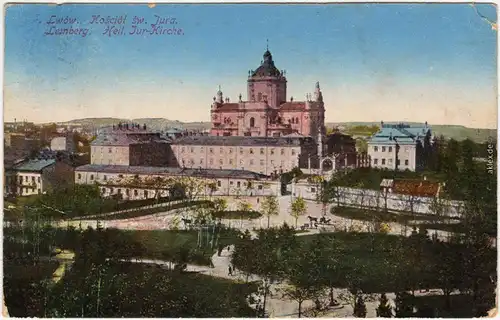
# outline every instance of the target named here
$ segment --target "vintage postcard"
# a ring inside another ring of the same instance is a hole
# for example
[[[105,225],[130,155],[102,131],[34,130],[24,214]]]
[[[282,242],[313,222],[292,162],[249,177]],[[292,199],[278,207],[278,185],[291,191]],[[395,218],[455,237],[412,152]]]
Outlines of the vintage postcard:
[[[153,318],[368,317],[464,318],[494,316],[497,303],[497,8],[494,4],[456,3],[355,3],[291,4],[282,3],[86,4],[10,3],[5,6],[4,122],[3,273],[3,315],[11,317]]]

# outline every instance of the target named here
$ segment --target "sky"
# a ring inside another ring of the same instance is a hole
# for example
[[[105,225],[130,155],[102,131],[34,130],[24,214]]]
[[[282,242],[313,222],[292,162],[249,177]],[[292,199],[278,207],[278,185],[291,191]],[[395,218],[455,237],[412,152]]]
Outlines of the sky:
[[[259,67],[267,42],[277,68],[286,71],[288,82],[288,97],[298,101],[314,91],[316,81],[320,82],[324,97],[327,122],[366,121],[405,121],[463,125],[478,128],[497,128],[497,35],[490,23],[496,23],[496,9],[493,5],[441,4],[334,4],[318,5],[240,4],[206,4],[156,5],[153,9],[144,4],[112,4],[100,5],[72,4],[58,5],[19,4],[7,7],[5,21],[4,121],[23,120],[38,122],[55,122],[88,117],[157,118],[185,121],[209,121],[212,99],[220,85],[224,94],[235,101],[241,92],[246,99],[246,83],[248,72]],[[132,34],[134,17],[145,20],[134,29],[146,29],[154,33]],[[75,35],[53,35],[55,29],[71,28]],[[106,17],[112,17],[111,22],[120,22],[114,17],[126,15],[125,24],[106,24]],[[123,25],[123,35],[106,32],[108,26],[120,31]],[[162,17],[167,24],[156,24],[157,17]],[[162,30],[177,34],[153,34]],[[50,23],[61,17],[60,23]]]

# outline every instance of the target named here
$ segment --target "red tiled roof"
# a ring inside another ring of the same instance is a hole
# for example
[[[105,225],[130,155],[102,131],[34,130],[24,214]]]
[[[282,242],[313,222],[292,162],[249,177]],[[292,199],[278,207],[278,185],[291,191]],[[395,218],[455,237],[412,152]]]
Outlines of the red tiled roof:
[[[215,110],[220,111],[231,111],[238,110],[239,108],[239,103],[223,103]]]
[[[280,111],[293,111],[297,110],[300,111],[304,109],[305,107],[305,102],[286,102],[282,104],[281,105],[279,108]]]
[[[436,182],[432,182],[424,180],[395,180],[393,187],[393,193],[403,194],[407,195],[427,197],[435,197],[438,193],[440,184]]]

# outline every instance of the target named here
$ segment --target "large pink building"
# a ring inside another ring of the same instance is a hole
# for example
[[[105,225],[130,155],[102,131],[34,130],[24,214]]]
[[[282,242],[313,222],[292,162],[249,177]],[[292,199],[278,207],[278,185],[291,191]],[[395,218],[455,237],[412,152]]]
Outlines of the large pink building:
[[[306,94],[306,101],[296,101],[291,97],[287,102],[287,80],[284,71],[280,71],[275,65],[271,53],[267,50],[264,55],[261,65],[254,71],[249,71],[247,83],[247,101],[242,100],[241,93],[237,102],[230,102],[229,98],[224,98],[220,87],[212,104],[211,113],[212,124],[211,135],[216,136],[248,136],[275,137],[296,134],[313,137],[317,142],[321,136],[325,134],[325,109],[319,83],[316,83],[314,95]]]

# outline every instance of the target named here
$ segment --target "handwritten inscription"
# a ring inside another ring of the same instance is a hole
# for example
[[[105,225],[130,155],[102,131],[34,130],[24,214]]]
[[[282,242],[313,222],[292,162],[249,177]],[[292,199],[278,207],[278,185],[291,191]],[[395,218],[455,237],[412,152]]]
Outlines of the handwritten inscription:
[[[91,34],[93,31],[106,37],[135,36],[180,36],[185,34],[183,28],[179,27],[177,18],[169,16],[152,15],[154,17],[132,16],[124,14],[115,16],[103,15],[93,15],[85,21],[75,17],[67,16],[60,16],[52,15],[45,21],[46,27],[44,35],[49,36],[78,36],[85,37]]]

